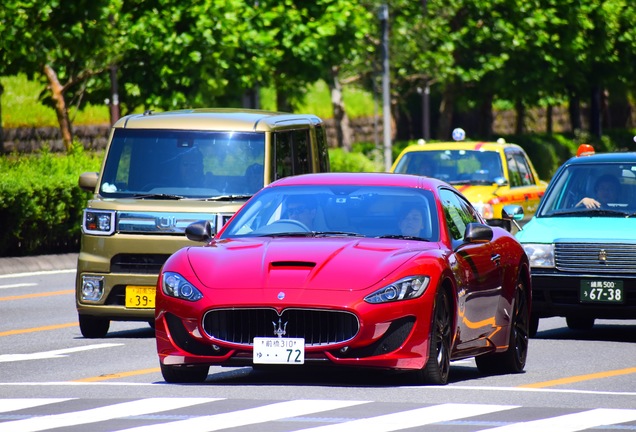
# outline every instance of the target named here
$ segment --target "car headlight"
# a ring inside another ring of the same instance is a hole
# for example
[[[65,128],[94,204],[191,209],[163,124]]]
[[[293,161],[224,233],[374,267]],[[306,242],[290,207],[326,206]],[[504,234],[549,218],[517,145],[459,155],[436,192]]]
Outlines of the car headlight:
[[[551,268],[555,267],[554,248],[554,244],[537,244],[527,243],[522,245],[529,259],[530,266],[540,268]]]
[[[430,280],[428,276],[413,276],[402,279],[373,292],[364,298],[367,303],[376,304],[393,302],[397,301],[413,299],[421,296],[424,292]]]
[[[202,293],[183,277],[179,273],[170,272],[163,273],[161,285],[163,293],[168,296],[190,301],[195,302],[203,297]]]
[[[84,233],[96,235],[112,235],[115,229],[115,211],[101,210],[85,209],[83,216],[82,229]]]
[[[492,204],[479,202],[480,203],[476,203],[472,206],[486,219],[493,219],[494,217],[494,209]]]

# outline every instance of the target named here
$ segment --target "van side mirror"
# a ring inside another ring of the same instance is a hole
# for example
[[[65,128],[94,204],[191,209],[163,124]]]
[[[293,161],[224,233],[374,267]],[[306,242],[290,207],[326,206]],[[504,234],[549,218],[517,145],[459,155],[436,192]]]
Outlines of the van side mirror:
[[[85,172],[80,175],[78,182],[78,186],[82,189],[90,192],[94,192],[97,185],[99,173],[95,172]]]

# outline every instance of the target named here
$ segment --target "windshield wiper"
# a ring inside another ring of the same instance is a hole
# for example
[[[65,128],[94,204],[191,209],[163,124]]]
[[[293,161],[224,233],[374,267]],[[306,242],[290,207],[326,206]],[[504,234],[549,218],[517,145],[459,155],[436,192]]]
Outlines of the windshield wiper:
[[[312,232],[278,232],[276,233],[267,233],[254,236],[256,237],[314,237],[316,233]]]
[[[365,235],[358,233],[351,232],[335,231],[317,231],[319,232],[314,232],[314,235],[317,237],[343,236],[350,237],[365,237]]]
[[[206,201],[228,201],[241,200],[245,200],[250,198],[254,195],[250,194],[238,194],[236,195],[222,195],[214,197],[205,198]]]
[[[389,234],[391,235],[383,235],[375,237],[377,238],[381,238],[398,239],[413,240],[424,241],[428,242],[431,240],[428,239],[416,236],[410,236],[394,234]]]
[[[630,214],[623,211],[606,209],[586,209],[575,210],[557,211],[551,213],[551,216],[588,216],[592,215],[599,216],[609,216],[630,217],[636,215],[635,213]]]
[[[170,194],[158,193],[156,194],[136,194],[132,196],[132,197],[140,199],[156,199],[175,200],[179,200],[187,198],[185,196]]]

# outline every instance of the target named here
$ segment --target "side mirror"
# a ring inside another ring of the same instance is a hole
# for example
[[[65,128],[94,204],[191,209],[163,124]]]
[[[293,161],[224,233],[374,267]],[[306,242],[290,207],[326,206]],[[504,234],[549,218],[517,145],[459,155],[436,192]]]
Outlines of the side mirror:
[[[487,242],[492,240],[493,236],[493,231],[491,227],[487,225],[482,224],[473,222],[474,223],[469,223],[466,227],[464,235],[464,240],[469,243]]]
[[[99,173],[95,172],[85,172],[80,175],[78,182],[78,186],[82,189],[90,192],[94,192],[97,185]]]
[[[512,222],[516,226],[518,230],[523,230],[517,221],[521,221],[524,216],[524,212],[522,207],[518,205],[505,205],[502,210],[502,219]]]
[[[214,235],[210,222],[207,220],[199,220],[188,225],[185,230],[186,237],[190,240],[198,242],[208,242],[212,239]]]

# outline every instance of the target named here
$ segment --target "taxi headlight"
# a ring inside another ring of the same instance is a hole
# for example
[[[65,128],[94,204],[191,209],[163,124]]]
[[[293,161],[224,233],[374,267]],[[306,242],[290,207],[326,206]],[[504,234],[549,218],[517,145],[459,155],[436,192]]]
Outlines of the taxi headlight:
[[[364,299],[367,303],[378,304],[413,299],[421,296],[424,292],[430,280],[428,276],[414,276],[402,279],[386,286],[368,295]]]
[[[492,205],[492,204],[487,203],[483,203],[479,202],[481,203],[476,203],[472,206],[486,219],[494,219],[494,209]]]
[[[201,299],[203,297],[202,293],[182,276],[180,274],[172,272],[165,272],[162,277],[162,281],[161,285],[163,293],[168,296],[194,302]]]
[[[555,267],[554,250],[554,244],[537,244],[527,243],[522,245],[529,259],[530,266],[540,268],[551,268]]]

